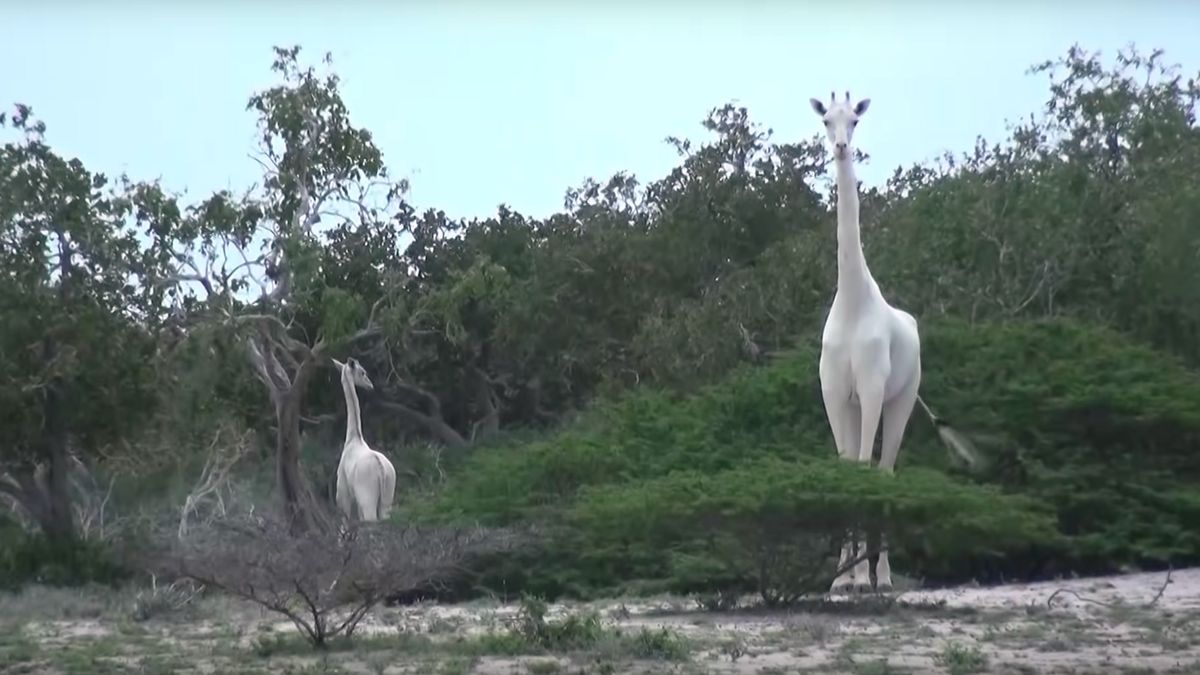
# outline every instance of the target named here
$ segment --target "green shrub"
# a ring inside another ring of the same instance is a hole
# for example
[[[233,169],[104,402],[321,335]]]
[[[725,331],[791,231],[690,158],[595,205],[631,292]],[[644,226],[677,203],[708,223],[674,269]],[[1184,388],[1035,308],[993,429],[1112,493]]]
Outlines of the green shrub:
[[[127,577],[126,571],[115,561],[108,548],[102,545],[82,540],[68,541],[52,540],[38,534],[28,534],[15,525],[5,527],[0,524],[0,541],[5,542],[0,548],[0,589],[15,589],[27,583],[39,583],[55,586],[78,586],[90,583],[114,584]]]
[[[542,548],[491,561],[478,582],[492,589],[583,596],[616,590],[649,592],[684,588],[708,593],[754,590],[784,601],[799,588],[823,582],[809,572],[830,556],[845,525],[881,519],[888,526],[893,561],[932,580],[1031,578],[1066,572],[1103,572],[1126,566],[1200,561],[1200,533],[1187,523],[1200,522],[1200,463],[1193,449],[1200,443],[1200,377],[1180,363],[1108,330],[1064,320],[973,325],[940,319],[923,322],[923,397],[944,419],[978,441],[990,460],[987,474],[970,478],[952,467],[934,431],[919,409],[913,414],[894,478],[837,462],[820,395],[815,345],[803,345],[767,367],[745,367],[724,381],[684,397],[647,389],[592,407],[576,423],[537,442],[492,446],[459,465],[445,490],[416,511],[424,517],[476,519],[493,523],[535,522],[545,530]]]
[[[745,368],[726,381],[685,397],[654,390],[641,390],[619,400],[595,406],[570,427],[539,442],[488,448],[460,467],[434,506],[435,514],[465,516],[499,524],[523,519],[551,517],[585,485],[600,485],[661,476],[681,467],[709,473],[732,468],[751,456],[776,456],[794,458],[806,455],[832,456],[835,452],[819,402],[819,386],[815,373],[816,352],[808,348],[772,368]]]
[[[993,469],[987,479],[1008,491],[1023,493],[1054,506],[1065,541],[1009,568],[1021,576],[1069,572],[1102,573],[1126,565],[1190,564],[1200,560],[1200,534],[1192,524],[1200,521],[1200,458],[1194,450],[1200,445],[1200,375],[1173,359],[1109,330],[1067,320],[967,325],[943,320],[925,331],[925,396],[939,405],[939,412],[959,427],[992,439]]]
[[[481,653],[512,655],[550,653],[591,652],[608,655],[618,660],[632,659],[684,661],[689,657],[688,644],[675,632],[665,628],[654,631],[643,628],[630,634],[615,626],[605,626],[596,611],[572,612],[558,620],[546,620],[547,604],[535,596],[526,595],[521,598],[516,620],[506,632],[490,632],[478,638],[475,646]]]
[[[887,534],[890,548],[901,552],[896,560],[914,565],[907,573],[920,573],[924,563],[946,564],[977,556],[1002,554],[1033,542],[1054,540],[1053,516],[1030,499],[956,481],[937,471],[916,468],[891,476],[834,458],[808,458],[796,461],[768,458],[748,461],[737,468],[710,474],[681,470],[663,478],[629,484],[585,489],[569,513],[595,548],[610,552],[615,559],[660,555],[674,591],[699,592],[715,589],[757,591],[769,605],[794,601],[801,594],[827,588],[832,579],[842,534],[850,529],[877,525]]]
[[[571,614],[557,622],[548,622],[545,617],[547,606],[542,600],[530,595],[522,598],[513,634],[518,635],[525,644],[552,652],[578,650],[592,646],[604,635],[604,629],[597,614],[593,612],[582,614]]]

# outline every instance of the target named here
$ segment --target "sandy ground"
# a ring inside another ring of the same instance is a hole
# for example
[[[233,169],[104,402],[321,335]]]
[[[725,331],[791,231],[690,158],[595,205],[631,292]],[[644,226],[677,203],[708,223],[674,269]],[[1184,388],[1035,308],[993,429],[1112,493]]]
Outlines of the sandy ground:
[[[365,620],[355,647],[317,657],[291,637],[295,628],[255,609],[235,604],[211,617],[194,621],[151,620],[134,624],[105,617],[23,622],[18,639],[9,630],[8,643],[0,643],[0,672],[351,672],[374,673],[705,673],[770,674],[804,672],[833,673],[1051,673],[1126,673],[1157,672],[1200,673],[1200,568],[1165,573],[1143,574],[1018,585],[914,591],[858,600],[814,598],[790,610],[743,609],[725,612],[701,611],[686,597],[551,605],[549,621],[596,611],[611,633],[635,634],[642,629],[670,631],[686,645],[686,658],[672,660],[640,659],[621,652],[623,643],[565,654],[498,656],[462,648],[472,639],[506,632],[519,611],[516,605],[482,601],[463,605],[426,604],[377,610]],[[423,649],[414,648],[414,636],[420,636]]]

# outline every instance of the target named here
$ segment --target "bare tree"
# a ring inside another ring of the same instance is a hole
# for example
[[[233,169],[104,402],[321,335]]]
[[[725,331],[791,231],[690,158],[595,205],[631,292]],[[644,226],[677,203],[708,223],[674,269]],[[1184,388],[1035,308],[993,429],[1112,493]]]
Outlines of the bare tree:
[[[187,578],[249,600],[287,617],[316,648],[324,648],[332,637],[351,636],[368,611],[387,597],[427,587],[455,572],[473,555],[506,550],[519,540],[513,533],[470,528],[462,529],[403,527],[382,523],[352,525],[347,529],[317,529],[296,537],[287,522],[270,517],[242,515],[195,526],[183,540],[165,531],[152,539],[158,543],[140,553],[142,566],[151,573],[177,578]]]
[[[187,536],[190,521],[208,501],[212,506],[208,510],[209,520],[227,516],[226,498],[231,488],[231,472],[235,464],[249,453],[252,447],[247,431],[237,432],[231,426],[222,425],[216,431],[208,449],[208,454],[200,476],[192,490],[186,497],[180,511],[178,538],[182,540]],[[233,439],[226,438],[231,435],[235,435]]]

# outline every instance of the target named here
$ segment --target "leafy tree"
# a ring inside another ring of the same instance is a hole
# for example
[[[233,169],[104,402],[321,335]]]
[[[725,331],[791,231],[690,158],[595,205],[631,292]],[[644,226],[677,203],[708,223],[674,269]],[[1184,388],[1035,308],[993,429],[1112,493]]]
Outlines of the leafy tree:
[[[388,214],[407,185],[390,181],[380,153],[369,132],[353,126],[337,88],[338,78],[298,66],[299,47],[277,49],[273,68],[285,82],[253,96],[247,106],[259,113],[261,161],[265,171],[262,189],[239,199],[224,191],[189,211],[189,223],[197,237],[172,253],[178,268],[174,281],[199,284],[188,291],[194,318],[212,325],[213,321],[236,332],[258,379],[269,394],[275,424],[277,477],[288,521],[296,531],[312,527],[319,511],[300,466],[300,421],[309,382],[334,351],[371,336],[363,298],[354,287],[327,286],[324,263],[328,257],[316,226],[326,219],[334,220],[334,252],[341,251],[349,239],[380,228],[386,237]],[[330,271],[345,281],[358,281],[364,270],[344,259]],[[254,285],[261,291],[257,298],[249,301],[244,294]]]
[[[1164,62],[1161,49],[1145,55],[1132,48],[1119,52],[1108,66],[1095,54],[1074,46],[1064,57],[1037,65],[1032,71],[1050,76],[1050,94],[1043,114],[1015,125],[1005,143],[988,144],[982,139],[959,160],[950,155],[937,165],[898,171],[871,209],[864,208],[867,253],[879,275],[902,303],[922,314],[948,314],[975,320],[1066,314],[1115,326],[1195,360],[1200,317],[1196,313],[1197,268],[1191,264],[1200,241],[1200,194],[1189,177],[1200,167],[1200,135],[1195,116],[1200,84]]]
[[[157,338],[168,317],[164,290],[158,282],[169,272],[170,250],[183,234],[178,210],[156,185],[119,180],[113,185],[104,175],[91,173],[78,160],[58,156],[45,141],[45,125],[33,118],[30,106],[17,105],[14,114],[0,119],[19,138],[0,147],[0,313],[5,321],[0,336],[0,426],[4,431],[0,449],[0,492],[14,499],[50,538],[71,540],[77,535],[71,487],[81,459],[93,458],[110,445],[136,432],[155,412],[154,370]]]

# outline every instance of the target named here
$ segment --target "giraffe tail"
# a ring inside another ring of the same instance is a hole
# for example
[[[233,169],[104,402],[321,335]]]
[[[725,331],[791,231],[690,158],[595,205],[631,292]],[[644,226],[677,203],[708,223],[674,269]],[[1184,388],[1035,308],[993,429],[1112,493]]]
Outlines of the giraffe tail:
[[[982,470],[987,464],[982,454],[968,437],[954,428],[935,414],[918,393],[917,400],[936,429],[943,444],[955,455],[964,461],[971,470]]]

